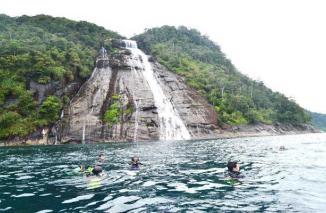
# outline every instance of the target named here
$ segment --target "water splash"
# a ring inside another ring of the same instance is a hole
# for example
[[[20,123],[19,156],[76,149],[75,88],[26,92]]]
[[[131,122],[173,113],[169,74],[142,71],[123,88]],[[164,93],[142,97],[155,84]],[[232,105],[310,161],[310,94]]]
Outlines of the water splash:
[[[136,42],[131,40],[124,40],[126,48],[130,50],[132,54],[133,58],[133,64],[137,66],[143,68],[142,73],[144,78],[147,82],[153,94],[154,98],[155,105],[156,105],[160,122],[160,140],[186,140],[191,138],[190,134],[187,129],[171,102],[164,93],[160,85],[158,80],[155,76],[147,55],[138,48]]]

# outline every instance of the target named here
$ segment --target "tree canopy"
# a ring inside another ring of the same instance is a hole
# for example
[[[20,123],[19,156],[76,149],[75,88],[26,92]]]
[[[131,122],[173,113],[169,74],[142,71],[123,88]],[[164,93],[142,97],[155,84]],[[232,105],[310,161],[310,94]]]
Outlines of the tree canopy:
[[[54,82],[60,82],[65,85],[75,81],[83,82],[89,77],[93,69],[95,60],[99,47],[103,45],[109,50],[112,50],[111,39],[121,37],[116,33],[87,22],[77,22],[62,18],[58,18],[42,15],[32,17],[24,16],[13,18],[4,15],[0,15],[0,122],[0,140],[17,136],[24,137],[37,129],[45,125],[51,125],[55,123],[59,117],[62,106],[63,97],[48,96],[42,103],[37,103],[33,93],[29,87],[31,81],[41,84],[46,84]]]

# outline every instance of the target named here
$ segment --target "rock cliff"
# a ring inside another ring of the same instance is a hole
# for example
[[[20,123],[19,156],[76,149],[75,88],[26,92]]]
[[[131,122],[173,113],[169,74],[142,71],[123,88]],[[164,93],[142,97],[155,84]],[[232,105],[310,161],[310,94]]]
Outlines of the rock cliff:
[[[156,104],[155,106],[154,95],[143,74],[144,70],[142,66],[143,60],[148,60],[132,54],[121,41],[115,41],[114,45],[120,48],[118,52],[110,55],[110,59],[107,55],[100,55],[97,60],[96,67],[88,81],[81,87],[77,94],[71,101],[69,105],[65,108],[62,119],[57,126],[57,132],[59,132],[59,140],[63,142],[76,141],[115,141],[156,140],[160,139],[160,123]],[[197,92],[186,86],[183,78],[169,71],[154,60],[150,60],[154,75],[161,87],[165,95],[170,101],[187,128],[192,138],[209,138],[217,133],[213,131],[217,128],[217,116],[215,110]],[[120,111],[118,121],[109,128],[107,123],[102,122],[105,112],[114,101],[118,101],[119,105]],[[118,97],[118,100],[113,99]]]

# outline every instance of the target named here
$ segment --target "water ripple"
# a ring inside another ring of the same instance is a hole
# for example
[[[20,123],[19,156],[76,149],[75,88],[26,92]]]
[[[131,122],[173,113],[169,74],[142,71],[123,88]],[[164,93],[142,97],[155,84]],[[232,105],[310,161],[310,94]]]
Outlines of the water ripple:
[[[63,201],[62,203],[64,204],[77,202],[79,201],[92,199],[90,198],[94,197],[94,194],[87,194],[89,195],[84,195],[78,196],[78,197]]]
[[[2,162],[0,166],[0,212],[37,212],[41,213],[54,212],[186,212],[316,212],[323,212],[326,207],[326,182],[325,178],[326,174],[324,163],[326,159],[326,134],[316,134],[301,136],[284,136],[253,138],[199,141],[158,142],[119,144],[70,145],[15,148],[0,148],[0,154]],[[77,172],[79,164],[94,165],[100,152],[106,154],[106,163],[102,166],[106,174],[103,178],[88,178]],[[226,164],[229,159],[239,161],[245,178],[238,182],[231,182],[226,176]],[[143,164],[139,171],[131,171],[129,166],[130,156],[138,155]],[[286,151],[279,151],[279,145],[285,145]]]
[[[10,196],[16,198],[27,197],[33,196],[36,194],[32,193],[22,193],[24,194],[14,195]]]

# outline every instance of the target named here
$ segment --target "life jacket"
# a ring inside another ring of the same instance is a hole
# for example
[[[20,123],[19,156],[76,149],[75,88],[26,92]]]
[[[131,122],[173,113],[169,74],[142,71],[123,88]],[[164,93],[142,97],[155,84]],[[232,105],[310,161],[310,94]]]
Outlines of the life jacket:
[[[87,168],[85,171],[86,176],[89,176],[93,174],[93,172],[94,168],[90,166],[88,167]]]

